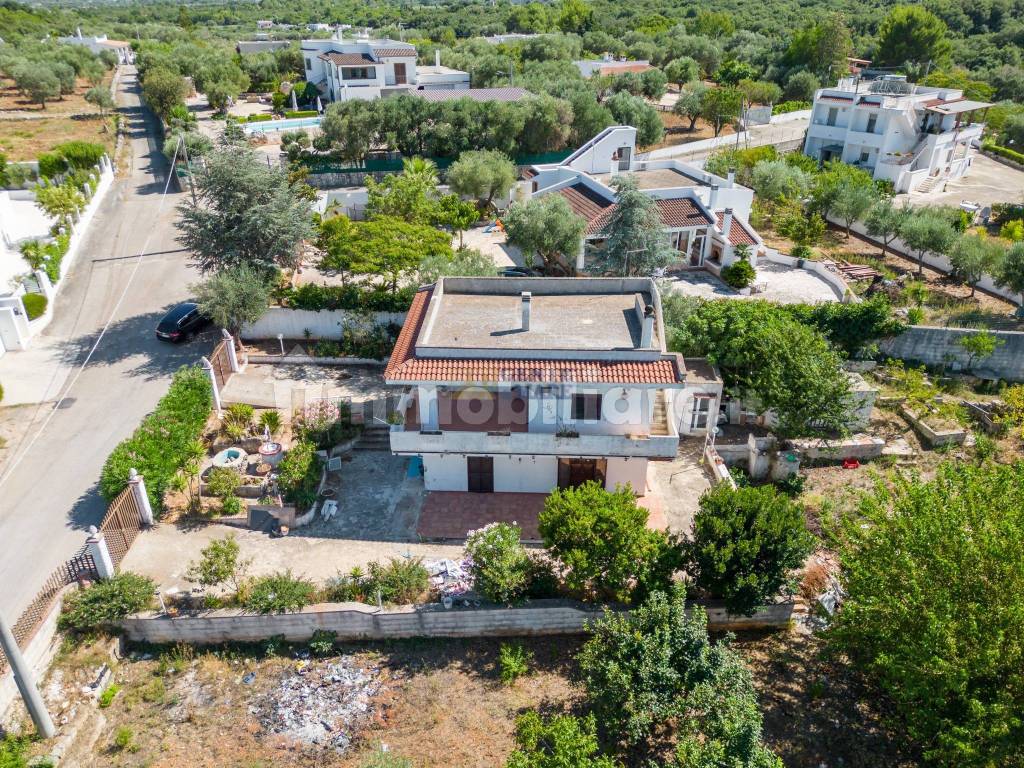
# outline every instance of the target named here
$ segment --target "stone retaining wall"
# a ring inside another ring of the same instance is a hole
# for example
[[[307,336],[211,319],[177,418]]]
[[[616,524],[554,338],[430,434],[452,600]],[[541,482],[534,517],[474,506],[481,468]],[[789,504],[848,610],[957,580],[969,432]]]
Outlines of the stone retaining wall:
[[[911,326],[902,335],[880,342],[880,351],[889,356],[936,366],[944,366],[950,370],[966,369],[971,358],[958,341],[964,337],[979,332],[975,329],[970,329],[918,326]],[[1024,332],[1004,331],[992,331],[1002,343],[990,357],[975,360],[972,367],[977,371],[984,371],[1009,381],[1024,381]]]
[[[130,641],[162,644],[182,642],[197,645],[231,642],[256,642],[281,634],[289,641],[306,642],[317,629],[334,631],[340,641],[382,640],[418,637],[489,637],[580,634],[586,630],[586,624],[603,615],[597,607],[566,600],[537,600],[520,607],[444,608],[439,604],[407,606],[384,610],[358,603],[324,604],[310,607],[301,612],[275,615],[244,614],[234,610],[212,611],[203,615],[174,618],[152,614],[130,617],[120,623]],[[707,606],[710,629],[729,630],[786,627],[803,608],[794,603],[781,603],[766,607],[752,617],[731,616],[719,605]]]

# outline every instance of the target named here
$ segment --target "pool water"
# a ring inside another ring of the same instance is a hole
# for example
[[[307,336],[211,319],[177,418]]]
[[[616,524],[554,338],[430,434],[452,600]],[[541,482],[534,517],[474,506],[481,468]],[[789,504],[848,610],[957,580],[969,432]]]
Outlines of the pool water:
[[[242,124],[244,132],[248,134],[273,132],[291,130],[302,128],[310,128],[319,126],[322,118],[319,116],[314,117],[282,119]]]

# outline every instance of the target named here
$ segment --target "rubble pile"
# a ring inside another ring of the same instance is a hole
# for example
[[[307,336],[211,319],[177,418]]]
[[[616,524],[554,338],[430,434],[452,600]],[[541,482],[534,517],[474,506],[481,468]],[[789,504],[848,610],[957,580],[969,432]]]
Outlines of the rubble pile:
[[[349,747],[356,732],[372,713],[372,700],[382,691],[381,675],[376,667],[364,669],[351,658],[344,656],[332,662],[299,661],[282,679],[279,684],[260,699],[250,710],[267,730],[305,744],[330,747],[342,752]]]
[[[424,565],[430,575],[431,584],[441,597],[458,597],[471,591],[473,583],[471,572],[472,560],[468,557],[458,560],[445,559],[425,562]]]

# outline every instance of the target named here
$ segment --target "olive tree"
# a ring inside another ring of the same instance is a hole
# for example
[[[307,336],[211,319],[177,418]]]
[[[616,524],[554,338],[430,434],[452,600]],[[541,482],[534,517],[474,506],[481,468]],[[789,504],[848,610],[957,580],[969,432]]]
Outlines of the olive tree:
[[[265,272],[259,271],[246,264],[240,264],[211,274],[205,281],[191,286],[202,313],[218,326],[227,330],[237,339],[243,325],[255,322],[266,312],[271,294],[271,288]]]
[[[508,242],[517,247],[530,259],[539,258],[543,263],[545,271],[549,273],[571,273],[575,268],[575,262],[582,246],[582,239],[586,226],[585,220],[574,213],[565,198],[555,193],[512,205],[504,219]]]
[[[516,169],[511,160],[502,152],[491,150],[476,150],[462,153],[448,170],[447,178],[451,191],[461,196],[476,200],[479,208],[483,211],[490,209],[493,201],[507,196],[516,180]]]

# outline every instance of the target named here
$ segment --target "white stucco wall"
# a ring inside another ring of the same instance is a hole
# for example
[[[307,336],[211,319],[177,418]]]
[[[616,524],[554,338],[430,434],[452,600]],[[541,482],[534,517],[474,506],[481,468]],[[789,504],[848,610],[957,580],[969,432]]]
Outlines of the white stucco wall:
[[[613,489],[618,485],[623,486],[630,485],[635,494],[641,496],[645,495],[647,487],[646,482],[648,462],[647,458],[637,458],[611,458],[607,459],[606,478],[606,488]]]
[[[494,456],[494,491],[501,492],[547,493],[557,486],[557,458],[553,456]]]
[[[429,491],[437,490],[442,491],[468,491],[467,461],[465,456],[457,454],[425,454],[423,458],[425,488]]]

